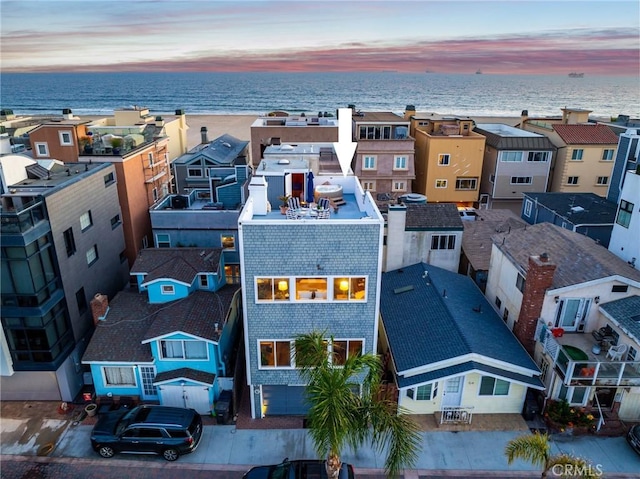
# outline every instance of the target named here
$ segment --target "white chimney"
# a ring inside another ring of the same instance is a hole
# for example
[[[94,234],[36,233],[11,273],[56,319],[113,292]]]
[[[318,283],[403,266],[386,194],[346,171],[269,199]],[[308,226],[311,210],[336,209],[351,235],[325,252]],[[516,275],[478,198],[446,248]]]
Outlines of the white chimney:
[[[387,221],[386,262],[384,271],[392,271],[400,268],[404,266],[403,262],[404,248],[404,240],[406,221],[407,208],[404,204],[396,205],[389,204],[388,208]]]
[[[253,201],[253,213],[256,215],[266,215],[269,210],[268,206],[267,185],[266,179],[262,176],[253,176],[249,185],[249,189],[250,197]]]

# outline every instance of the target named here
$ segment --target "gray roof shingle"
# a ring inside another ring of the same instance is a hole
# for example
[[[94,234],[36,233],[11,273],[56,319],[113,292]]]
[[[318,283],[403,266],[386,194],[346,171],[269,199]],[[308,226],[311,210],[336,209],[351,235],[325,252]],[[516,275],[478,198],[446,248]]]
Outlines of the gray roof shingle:
[[[524,197],[536,202],[569,222],[573,224],[613,224],[617,210],[617,204],[593,193],[562,193],[558,192],[542,193],[534,192],[536,193],[524,193]]]
[[[199,273],[217,273],[222,249],[218,248],[147,248],[141,250],[129,274],[146,274],[144,284],[163,278],[170,278],[190,285]]]
[[[481,292],[469,277],[450,272],[424,263],[407,267],[382,274],[381,303],[381,314],[395,364],[399,373],[434,363],[470,354],[476,354],[535,372],[539,369],[502,320],[497,315]]]
[[[168,381],[184,378],[199,382],[203,384],[212,385],[215,378],[215,374],[188,368],[181,368],[159,373],[154,377],[153,384],[156,385]]]
[[[640,343],[640,296],[636,295],[605,303],[600,305],[600,309],[616,321],[627,334],[635,339],[636,342]]]
[[[453,230],[463,230],[463,225],[456,205],[452,203],[437,203],[415,204],[408,203],[407,208],[406,221],[405,230],[421,230],[430,229]]]

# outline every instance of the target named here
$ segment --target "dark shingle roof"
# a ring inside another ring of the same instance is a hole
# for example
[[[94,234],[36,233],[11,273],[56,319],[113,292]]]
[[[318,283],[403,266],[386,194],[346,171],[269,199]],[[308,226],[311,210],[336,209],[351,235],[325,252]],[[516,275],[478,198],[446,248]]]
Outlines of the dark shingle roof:
[[[184,378],[196,381],[208,385],[212,385],[215,378],[215,374],[205,372],[188,368],[179,368],[181,369],[172,370],[159,373],[154,377],[153,384],[156,385],[163,382]]]
[[[600,308],[609,316],[615,320],[626,333],[640,343],[640,296],[636,295],[606,303],[600,304]]]
[[[147,248],[141,250],[129,274],[145,274],[144,284],[163,278],[170,278],[190,285],[198,273],[217,273],[222,248]]]
[[[526,132],[521,136],[503,136],[481,128],[477,127],[473,130],[486,137],[486,144],[496,149],[501,150],[530,151],[554,151],[557,149],[546,136],[532,136]]]
[[[462,249],[475,271],[488,271],[491,257],[492,243],[491,239],[494,234],[501,232],[505,232],[526,227],[526,223],[514,214],[511,210],[503,209],[498,209],[494,210],[477,210],[478,216],[476,221],[463,221],[464,231],[462,239]]]
[[[382,274],[381,303],[381,313],[396,368],[399,373],[412,369],[470,354],[475,354],[534,371],[539,371],[535,364],[505,324],[497,315],[481,292],[469,277],[450,272],[424,263],[407,267]]]
[[[608,126],[597,124],[552,124],[553,129],[566,144],[594,144],[611,145],[615,146],[618,142],[618,138]]]
[[[524,196],[552,211],[572,224],[613,224],[617,209],[617,204],[593,193],[563,193],[559,192],[541,193],[524,193]]]
[[[188,164],[197,158],[204,157],[221,166],[233,166],[237,157],[242,153],[244,149],[248,146],[249,142],[244,140],[240,140],[228,134],[224,134],[207,144],[202,144],[193,149],[175,160],[173,164]]]
[[[509,257],[525,275],[528,270],[528,260],[530,256],[536,256],[546,252],[550,255],[550,260],[557,265],[553,279],[552,288],[555,289],[618,275],[637,282],[640,281],[640,272],[630,267],[627,263],[587,236],[545,222],[507,233],[497,234],[492,239],[497,248]]]
[[[427,203],[425,204],[406,204],[407,209],[405,230],[443,229],[462,230],[463,226],[459,213],[455,204],[451,203]]]
[[[221,334],[214,329],[216,321],[222,331],[234,294],[239,289],[239,285],[226,285],[216,292],[197,291],[185,298],[168,303],[150,304],[146,295],[131,291],[121,291],[110,301],[108,313],[104,321],[99,321],[93,336],[83,356],[83,362],[96,362],[105,361],[131,363],[148,362],[154,361],[149,345],[141,342],[176,332],[182,332],[215,342]]]

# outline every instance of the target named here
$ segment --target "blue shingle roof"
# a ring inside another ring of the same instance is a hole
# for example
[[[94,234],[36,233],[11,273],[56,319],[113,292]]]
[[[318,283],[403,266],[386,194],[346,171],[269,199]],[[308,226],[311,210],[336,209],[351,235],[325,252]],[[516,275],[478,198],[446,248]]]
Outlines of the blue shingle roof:
[[[495,312],[471,278],[423,263],[414,265],[382,274],[381,313],[396,368],[400,374],[408,370],[470,354],[475,354],[537,372],[539,371],[534,362],[502,320]]]
[[[635,295],[629,297],[605,303],[600,305],[600,309],[616,321],[624,331],[640,343],[640,296]]]

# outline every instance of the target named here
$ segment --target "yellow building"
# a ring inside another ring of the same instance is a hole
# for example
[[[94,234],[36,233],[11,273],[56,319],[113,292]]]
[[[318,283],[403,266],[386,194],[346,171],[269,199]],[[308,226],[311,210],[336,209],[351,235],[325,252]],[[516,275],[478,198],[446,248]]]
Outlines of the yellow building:
[[[461,206],[472,206],[478,201],[485,143],[485,137],[473,131],[475,123],[470,117],[463,117],[442,116],[437,114],[417,114],[410,104],[405,112],[405,119],[410,119],[410,134],[415,140],[415,162],[416,178],[413,185],[413,192],[427,195],[427,202],[454,202]]]
[[[588,123],[590,110],[562,108],[562,118],[528,118],[524,111],[520,128],[545,135],[557,147],[557,151],[550,175],[549,192],[576,192],[593,193],[602,197],[606,197],[612,173],[618,140],[618,138],[609,127],[601,124]]]

